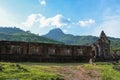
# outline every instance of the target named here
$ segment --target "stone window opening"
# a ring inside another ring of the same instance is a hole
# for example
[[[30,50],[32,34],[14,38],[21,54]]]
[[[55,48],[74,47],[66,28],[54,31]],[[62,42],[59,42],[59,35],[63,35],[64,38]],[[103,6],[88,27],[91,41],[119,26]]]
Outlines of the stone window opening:
[[[12,46],[11,49],[14,54],[20,54],[20,47],[18,46]]]
[[[49,55],[54,55],[55,53],[55,48],[48,48],[48,51]]]
[[[83,50],[81,49],[77,49],[78,55],[78,56],[83,55]]]
[[[30,53],[33,54],[38,54],[39,49],[37,47],[33,46],[31,47],[30,48]]]
[[[64,50],[64,55],[71,55],[71,50],[66,48]]]
[[[69,49],[66,50],[67,55],[71,55],[71,50]]]

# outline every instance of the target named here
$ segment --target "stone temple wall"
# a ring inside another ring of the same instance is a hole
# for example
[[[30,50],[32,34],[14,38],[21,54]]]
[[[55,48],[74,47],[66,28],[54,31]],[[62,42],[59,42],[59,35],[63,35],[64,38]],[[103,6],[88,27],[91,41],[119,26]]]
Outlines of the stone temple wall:
[[[54,44],[40,43],[24,42],[8,41],[0,41],[0,60],[3,61],[29,61],[46,62],[70,62],[79,61],[77,62],[84,61],[89,61],[91,50],[91,46],[80,46],[70,45],[58,44]]]

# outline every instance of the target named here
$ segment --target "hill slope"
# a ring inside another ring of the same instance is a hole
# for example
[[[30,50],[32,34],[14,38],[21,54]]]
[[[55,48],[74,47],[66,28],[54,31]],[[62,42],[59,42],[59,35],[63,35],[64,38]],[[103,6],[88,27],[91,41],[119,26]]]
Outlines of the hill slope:
[[[61,29],[57,28],[52,30],[47,34],[42,36],[49,38],[62,42],[66,43],[64,44],[77,45],[90,45],[95,42],[98,38],[99,37],[91,36],[76,36],[69,34],[64,34]],[[117,47],[120,47],[120,39],[118,38],[116,38],[108,37],[111,42],[111,47],[115,47],[113,48]]]
[[[7,27],[0,27],[0,40],[14,41],[19,41],[32,42],[36,42],[49,43],[54,43],[61,44],[61,42],[46,38],[46,37],[41,36],[34,34],[29,31],[24,31],[18,28],[14,27],[15,28]]]
[[[71,34],[64,34],[61,29],[57,28],[52,30],[47,34],[43,36],[49,38],[50,38],[55,40],[63,42],[67,44],[74,45],[89,45],[96,41],[98,38],[94,36],[75,36]]]

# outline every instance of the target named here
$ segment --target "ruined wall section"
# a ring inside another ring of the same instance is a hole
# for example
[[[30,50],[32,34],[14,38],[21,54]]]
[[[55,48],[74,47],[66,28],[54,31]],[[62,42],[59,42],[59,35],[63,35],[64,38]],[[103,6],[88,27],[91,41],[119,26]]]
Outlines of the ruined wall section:
[[[90,47],[92,46],[79,46],[71,45],[57,44],[37,43],[27,42],[23,42],[7,41],[0,41],[0,60],[3,61],[29,61],[46,62],[50,62],[50,61],[54,62],[58,61],[56,62],[64,62],[68,61],[66,62],[73,61],[86,61],[84,60],[88,61],[91,53],[92,48]]]
[[[94,55],[94,57],[97,59],[95,60],[103,61],[112,59],[112,57],[110,53],[110,41],[105,34],[104,31],[102,31],[100,36],[98,40],[94,43],[93,43],[92,47],[92,51]]]

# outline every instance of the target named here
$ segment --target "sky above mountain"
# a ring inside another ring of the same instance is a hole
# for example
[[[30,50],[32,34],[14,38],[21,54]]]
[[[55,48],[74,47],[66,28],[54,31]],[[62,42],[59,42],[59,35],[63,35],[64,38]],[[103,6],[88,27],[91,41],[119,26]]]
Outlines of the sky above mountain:
[[[99,36],[100,33],[103,29],[107,35],[112,37],[116,37],[120,38],[120,0],[0,0],[0,26],[15,26],[25,30],[29,30],[34,33],[42,35],[45,34],[50,30],[54,28],[60,28],[66,33],[77,35],[90,35]]]

